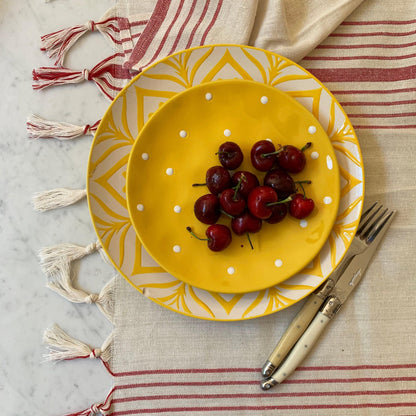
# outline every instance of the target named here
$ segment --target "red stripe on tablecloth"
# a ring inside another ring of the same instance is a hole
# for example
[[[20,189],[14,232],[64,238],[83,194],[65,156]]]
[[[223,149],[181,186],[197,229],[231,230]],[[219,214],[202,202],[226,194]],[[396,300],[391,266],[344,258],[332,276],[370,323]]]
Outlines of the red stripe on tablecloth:
[[[172,47],[168,55],[170,55],[175,51],[178,44],[183,34],[184,30],[190,19],[191,18],[196,6],[196,4],[198,0],[193,0],[187,16],[180,28],[178,32]]]
[[[355,60],[399,60],[412,58],[416,57],[416,53],[412,53],[412,54],[392,56],[363,55],[355,56],[308,56],[303,58],[304,60],[313,61],[332,61]]]
[[[130,57],[129,62],[137,63],[143,57],[150,45],[153,39],[163,23],[164,19],[165,19],[171,3],[171,0],[158,0],[154,10],[151,17],[142,34],[138,43],[134,49]]]
[[[196,24],[193,29],[188,40],[188,42],[185,49],[188,49],[191,45],[196,32],[199,27],[203,21],[207,12],[208,8],[209,8],[210,0],[207,0],[205,3],[204,8],[197,23]]]
[[[139,26],[144,25],[148,23],[148,20],[140,20],[142,21],[138,21],[130,22],[130,26],[132,27],[135,26]]]
[[[398,20],[400,21],[394,20],[370,21],[345,21],[341,23],[341,26],[351,26],[372,25],[404,25],[409,24],[416,23],[416,19],[412,19],[414,20]]]
[[[396,68],[319,68],[307,69],[323,83],[332,82],[388,82],[408,80],[414,80],[416,76],[416,65],[411,66]]]
[[[160,387],[179,386],[183,386],[181,387],[190,386],[197,386],[201,387],[205,386],[218,386],[241,385],[259,385],[259,380],[231,380],[233,381],[225,380],[220,381],[172,381],[166,382],[160,381],[156,382],[134,383],[127,384],[123,385],[119,385],[115,386],[114,390],[122,390],[138,388]]]
[[[337,95],[337,94],[341,95],[352,94],[394,94],[399,93],[416,92],[416,88],[401,88],[397,89],[393,89],[387,90],[388,89],[378,90],[364,90],[366,89],[360,90],[331,90],[333,94]]]
[[[111,374],[115,377],[123,377],[156,374],[186,374],[231,373],[260,373],[261,369],[254,367],[242,367],[238,368],[208,368],[174,369],[165,369],[143,370],[124,372],[112,372]],[[296,368],[296,372],[309,371],[337,371],[371,369],[379,370],[400,369],[409,369],[416,368],[416,363],[412,364],[402,364],[380,365],[365,365],[343,366],[322,366],[300,367]]]
[[[161,381],[142,383],[132,383],[124,385],[119,385],[115,386],[114,390],[122,390],[138,388],[148,388],[180,386],[183,387],[187,386],[200,387],[249,385],[259,385],[259,380],[222,380],[220,381],[171,381],[165,382]],[[361,383],[369,382],[374,383],[416,381],[416,377],[403,377],[370,377],[348,378],[334,378],[312,379],[291,379],[285,380],[285,384],[338,384]]]
[[[148,22],[148,20],[143,20],[139,21],[135,21],[131,22],[128,23],[129,27],[133,27],[137,26],[146,25]],[[115,32],[119,33],[121,29],[119,27],[113,26],[115,27],[112,27]],[[115,19],[118,20],[122,21],[123,19],[126,20],[128,20],[124,18],[120,18],[118,17]],[[111,20],[110,18],[109,20]]]
[[[373,114],[348,114],[348,117],[351,118],[388,118],[409,117],[414,117],[416,116],[416,112],[410,112],[408,113],[393,113]]]
[[[196,368],[194,369],[166,369],[144,370],[139,370],[135,371],[125,372],[112,373],[113,376],[118,377],[155,374],[188,374],[221,373],[244,373],[259,372],[262,370],[259,368],[210,368],[206,369],[202,368]]]
[[[350,33],[333,33],[328,36],[330,37],[359,37],[380,36],[388,36],[392,37],[407,36],[416,34],[416,30],[412,30],[414,31],[402,32],[385,32],[381,31],[377,32],[372,32]]]
[[[109,416],[115,416],[150,413],[158,413],[193,412],[235,411],[258,411],[281,410],[301,410],[334,409],[351,409],[374,408],[385,408],[408,407],[416,407],[416,402],[410,402],[408,403],[373,403],[351,404],[336,404],[298,405],[282,405],[260,406],[226,406],[204,407],[175,407],[151,409],[135,409],[110,413]]]
[[[412,125],[354,125],[354,130],[361,129],[408,129],[416,129],[416,124]]]
[[[416,368],[416,363],[409,363],[405,364],[397,364],[375,365],[366,365],[332,366],[318,366],[298,367],[295,371],[318,371],[339,370],[343,371],[348,370],[353,370],[374,369],[378,370],[401,369],[412,369]]]
[[[395,101],[371,102],[367,101],[359,102],[360,101],[352,102],[346,102],[348,101],[339,102],[341,106],[386,106],[399,105],[416,104],[416,100],[402,100],[400,101]]]
[[[378,396],[385,395],[416,394],[416,390],[408,389],[404,389],[402,390],[375,390],[365,391],[361,390],[353,391],[334,391],[312,392],[290,392],[276,393],[268,392],[266,397],[265,393],[251,393],[243,394],[239,393],[231,394],[190,394],[160,395],[136,396],[113,399],[111,403],[125,403],[135,401],[148,401],[171,400],[185,400],[190,399],[194,400],[198,399],[227,399],[250,398],[263,398],[267,397],[272,398],[295,397],[312,397],[365,396],[373,395]]]
[[[217,4],[217,7],[214,13],[213,17],[201,39],[200,45],[204,45],[205,44],[205,40],[207,36],[214,24],[217,18],[223,3],[223,0],[219,0]]]
[[[124,38],[116,42],[119,43],[129,42],[133,39],[137,38],[141,36],[141,33],[137,33],[130,36],[131,37]]]
[[[394,49],[398,48],[396,49],[407,47],[416,46],[416,42],[409,42],[411,43],[393,44],[361,44],[353,45],[349,44],[345,45],[319,45],[315,48],[318,49],[336,49],[334,50],[343,49],[352,49],[373,48],[377,48],[388,49],[386,48]]]
[[[105,34],[116,44],[120,45],[126,42],[130,43],[132,39],[138,38],[140,37],[142,33],[139,33],[132,35],[128,38],[124,38],[120,40],[117,39],[109,33]]]

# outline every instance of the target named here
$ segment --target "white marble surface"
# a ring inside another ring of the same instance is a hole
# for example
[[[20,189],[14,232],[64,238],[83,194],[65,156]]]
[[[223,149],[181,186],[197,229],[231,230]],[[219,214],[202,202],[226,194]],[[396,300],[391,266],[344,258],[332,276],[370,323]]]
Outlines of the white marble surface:
[[[48,119],[65,121],[83,125],[100,119],[109,103],[92,83],[51,88],[43,91],[32,91],[31,71],[34,67],[50,65],[51,61],[39,49],[40,35],[98,18],[113,4],[113,0],[58,0],[47,2],[43,0],[1,0],[0,5],[1,78],[3,89],[0,112],[2,122],[0,151],[0,224],[1,288],[0,295],[1,331],[0,398],[2,415],[62,415],[88,407],[94,402],[104,400],[113,381],[99,360],[81,360],[54,364],[42,362],[46,348],[42,343],[42,335],[45,328],[56,322],[71,334],[93,346],[99,346],[112,330],[111,325],[94,305],[73,305],[45,287],[45,279],[38,265],[38,250],[42,247],[63,242],[71,242],[85,245],[96,240],[85,199],[73,207],[42,214],[32,211],[31,198],[35,192],[62,186],[76,188],[85,187],[85,175],[91,135],[68,143],[51,140],[29,141],[26,135],[26,119],[29,114],[36,113]],[[91,33],[83,38],[69,55],[65,65],[77,69],[89,68],[111,53],[110,46],[99,33]],[[79,264],[79,285],[97,292],[115,272],[105,264],[97,253]]]

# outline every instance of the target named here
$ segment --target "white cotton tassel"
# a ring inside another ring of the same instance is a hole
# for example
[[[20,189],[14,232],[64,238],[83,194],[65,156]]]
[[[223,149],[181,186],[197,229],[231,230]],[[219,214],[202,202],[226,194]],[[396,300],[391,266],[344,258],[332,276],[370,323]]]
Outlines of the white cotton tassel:
[[[103,287],[95,301],[95,303],[100,310],[107,318],[111,323],[114,316],[115,306],[115,278],[113,278]]]
[[[72,205],[86,197],[87,193],[86,189],[55,188],[57,189],[54,189],[37,193],[32,197],[33,208],[39,212],[43,212]]]
[[[47,361],[64,360],[89,357],[93,351],[90,346],[71,337],[56,324],[52,328],[48,328],[45,332],[43,338],[44,343],[48,344],[51,348],[49,348],[49,353],[44,356]]]
[[[60,122],[51,120],[47,120],[38,116],[39,115],[32,114],[27,119],[26,125],[28,137],[31,139],[47,139],[70,140],[77,138],[84,135],[94,135],[100,121],[98,121],[91,125],[89,124],[82,126],[77,125],[65,122]]]
[[[51,327],[53,328],[48,328],[44,333],[43,340],[49,347],[49,353],[44,355],[44,359],[47,361],[53,361],[68,360],[82,358],[92,358],[90,359],[100,358],[107,363],[110,358],[111,352],[112,334],[106,340],[101,348],[92,348],[88,345],[72,337],[56,324]]]
[[[69,262],[63,262],[57,274],[49,277],[47,287],[71,302],[76,303],[85,303],[90,304],[95,303],[104,315],[111,321],[114,315],[114,278],[104,286],[99,294],[89,293],[82,289],[74,287]]]
[[[97,241],[86,246],[82,246],[69,243],[59,244],[55,246],[52,246],[41,249],[39,254],[41,267],[44,273],[48,276],[52,276],[56,274],[62,273],[62,270],[69,266],[72,261],[78,260],[88,255],[97,251],[102,250],[102,247],[99,241]]]

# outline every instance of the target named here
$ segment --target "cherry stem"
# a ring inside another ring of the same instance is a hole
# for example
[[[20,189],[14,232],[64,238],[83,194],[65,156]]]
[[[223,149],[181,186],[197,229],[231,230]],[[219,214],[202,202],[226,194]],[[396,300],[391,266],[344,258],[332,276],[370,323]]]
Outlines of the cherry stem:
[[[311,142],[307,142],[301,149],[302,153],[303,152],[312,146],[312,143]]]
[[[234,217],[223,210],[221,208],[219,211],[223,214],[227,216],[232,219],[236,218]]]
[[[194,187],[199,186],[205,186],[208,184],[204,183],[195,183],[191,185]]]
[[[262,159],[263,158],[274,155],[281,153],[284,149],[284,147],[282,147],[277,150],[273,152],[262,154],[261,155]]]
[[[310,180],[299,180],[301,181],[296,181],[293,183],[302,184],[310,184],[313,182]]]
[[[223,151],[219,151],[215,153],[215,155],[224,154],[226,154],[228,156],[232,155],[231,156],[234,154],[231,152]]]
[[[235,191],[232,199],[235,201],[237,198],[237,194],[241,186],[241,184],[243,180],[244,175],[242,175],[239,180],[236,186],[233,188],[234,190]]]
[[[303,198],[306,198],[306,195],[305,190],[302,183],[304,181],[300,181],[298,182],[302,190],[303,194]]]
[[[248,232],[246,234],[247,237],[252,250],[254,250],[254,249],[250,236]]]
[[[201,241],[209,241],[209,239],[207,238],[201,238],[194,233],[191,228],[191,227],[187,226],[189,227],[186,227],[186,230],[194,237]]]
[[[266,205],[267,207],[276,205],[292,201],[293,197],[291,194],[290,196],[289,196],[283,200],[275,202],[267,203]]]

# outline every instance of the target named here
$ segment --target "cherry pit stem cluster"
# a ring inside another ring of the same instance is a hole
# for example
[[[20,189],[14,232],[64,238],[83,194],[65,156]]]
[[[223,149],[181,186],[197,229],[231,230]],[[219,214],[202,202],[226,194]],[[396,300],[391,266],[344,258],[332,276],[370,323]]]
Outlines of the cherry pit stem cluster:
[[[249,234],[260,232],[264,222],[275,224],[283,221],[287,214],[297,219],[304,219],[314,210],[315,204],[311,198],[307,198],[304,185],[311,185],[311,180],[294,180],[292,175],[302,172],[306,164],[306,158],[304,152],[311,147],[312,143],[308,142],[300,149],[292,145],[279,145],[277,149],[271,140],[259,140],[251,147],[250,156],[251,163],[255,170],[265,173],[262,185],[256,173],[237,169],[242,165],[244,157],[242,150],[237,143],[229,141],[222,143],[216,153],[221,164],[209,168],[206,172],[204,183],[194,183],[193,186],[206,186],[209,192],[198,198],[194,204],[194,215],[200,222],[209,225],[205,232],[206,238],[198,237],[189,226],[187,230],[191,235],[199,240],[207,241],[209,249],[213,251],[222,251],[230,245],[232,240],[232,232],[237,235],[247,235],[251,249],[254,248]],[[230,227],[217,223],[222,215],[231,218]],[[298,187],[302,188],[300,193]]]

